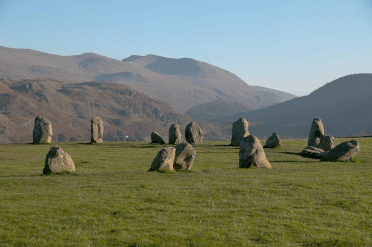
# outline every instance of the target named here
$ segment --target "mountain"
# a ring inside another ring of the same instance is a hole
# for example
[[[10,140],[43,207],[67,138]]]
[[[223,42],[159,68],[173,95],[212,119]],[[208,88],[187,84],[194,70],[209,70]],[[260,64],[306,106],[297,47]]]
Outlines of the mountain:
[[[250,131],[253,134],[259,136],[268,136],[275,132],[282,136],[297,138],[307,138],[313,118],[317,117],[321,118],[325,128],[325,133],[336,137],[347,136],[372,135],[372,116],[370,113],[372,110],[372,74],[354,74],[345,76],[326,84],[313,92],[310,95],[297,98],[262,109],[233,115],[228,117],[220,118],[215,120],[230,123],[241,117],[245,117],[249,121],[262,123],[262,125],[253,127]]]
[[[168,129],[171,124],[178,123],[182,132],[186,126],[192,119],[174,110],[169,103],[157,99],[153,99],[144,94],[137,91],[129,86],[114,83],[93,81],[89,82],[68,84],[62,81],[54,79],[32,79],[16,80],[0,79],[0,143],[31,143],[35,116],[44,116],[52,122],[54,136],[52,142],[82,140],[86,141],[90,140],[90,119],[99,115],[104,120],[104,139],[111,141],[142,140],[148,139],[152,131],[156,131],[163,135],[164,139],[168,141]],[[226,126],[221,124],[198,121],[205,134],[205,139],[214,140],[228,139],[229,134],[225,131]]]
[[[237,114],[237,113],[250,111],[251,109],[244,105],[237,102],[222,99],[218,99],[210,102],[203,103],[199,105],[193,107],[184,113],[186,115],[194,119],[200,119],[208,122],[216,118],[229,116],[233,114]]]
[[[283,102],[296,98],[296,96],[292,94],[277,90],[272,89],[265,87],[253,85],[253,86],[250,87],[252,88],[262,97],[271,102],[270,103],[268,106],[271,105],[273,105],[279,102]],[[262,108],[266,108],[264,107],[259,107]]]
[[[0,78],[9,79],[20,79],[53,78],[70,83],[76,83],[90,81],[108,81],[128,85],[152,98],[156,98],[168,102],[178,111],[182,113],[199,104],[219,99],[223,99],[238,102],[250,108],[255,109],[282,102],[282,99],[257,92],[233,73],[209,64],[188,58],[175,59],[162,57],[154,55],[140,56],[131,56],[121,61],[92,53],[73,56],[60,56],[27,49],[16,49],[0,47]]]

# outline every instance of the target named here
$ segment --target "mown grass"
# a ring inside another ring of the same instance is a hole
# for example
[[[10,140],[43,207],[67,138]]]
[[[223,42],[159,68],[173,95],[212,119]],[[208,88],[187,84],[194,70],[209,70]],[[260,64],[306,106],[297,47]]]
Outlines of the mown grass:
[[[227,142],[207,142],[202,145],[196,145],[197,154],[192,171],[164,173],[147,171],[157,153],[164,145],[151,145],[147,143],[106,143],[98,145],[90,145],[86,143],[58,143],[62,148],[72,156],[76,166],[76,173],[41,176],[46,155],[51,145],[10,144],[0,146],[0,246],[290,246],[371,246],[372,218],[372,138],[360,138],[361,152],[353,161],[336,163],[324,162],[302,157],[297,154],[306,146],[306,140],[284,140],[281,148],[265,150],[273,169],[238,169],[238,147],[230,147]],[[335,139],[339,144],[347,139]]]

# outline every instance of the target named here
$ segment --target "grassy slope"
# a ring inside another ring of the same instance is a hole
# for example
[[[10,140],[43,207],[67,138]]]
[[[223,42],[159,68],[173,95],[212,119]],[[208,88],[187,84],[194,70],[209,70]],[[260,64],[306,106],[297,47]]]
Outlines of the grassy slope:
[[[372,173],[371,162],[372,138],[359,139],[362,151],[353,162],[331,163],[314,160],[296,155],[306,144],[305,140],[283,140],[283,148],[265,151],[273,167],[271,170],[238,168],[238,148],[227,146],[228,142],[210,142],[196,147],[197,155],[192,172],[165,173],[147,172],[153,159],[162,146],[140,143],[106,143],[102,145],[90,145],[75,143],[59,143],[61,147],[72,156],[76,164],[77,174],[41,176],[45,157],[51,145],[0,145],[0,246],[255,246],[259,245],[290,246],[370,246],[372,234]],[[347,139],[335,139],[339,143]]]

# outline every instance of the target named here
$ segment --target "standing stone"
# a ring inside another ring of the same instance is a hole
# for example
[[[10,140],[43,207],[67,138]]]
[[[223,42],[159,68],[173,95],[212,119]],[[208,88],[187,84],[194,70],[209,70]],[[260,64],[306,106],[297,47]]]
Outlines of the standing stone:
[[[316,147],[318,146],[320,142],[320,138],[324,135],[324,129],[322,121],[318,118],[314,118],[312,124],[310,131],[308,141],[308,145],[306,146],[312,146]]]
[[[357,140],[350,140],[352,141],[345,142],[338,145],[326,154],[321,160],[322,161],[345,161],[349,160],[359,153],[360,149],[360,148],[359,144]]]
[[[164,147],[163,149],[159,151],[157,155],[153,161],[149,170],[150,171],[165,170],[165,169],[169,170],[173,170],[173,163],[175,158],[176,148],[172,147]]]
[[[43,170],[43,174],[49,174],[52,172],[73,171],[75,171],[75,165],[70,155],[67,153],[61,148],[57,146],[52,146],[54,147],[51,147],[47,155],[46,154],[45,166]]]
[[[321,137],[320,142],[318,146],[318,148],[322,149],[326,151],[330,151],[331,150],[336,146],[334,141],[334,137],[329,135],[325,135]]]
[[[190,170],[193,164],[195,158],[196,152],[196,151],[192,146],[192,145],[186,142],[184,142],[176,146],[176,150],[174,164],[174,169],[179,170]]]
[[[248,129],[249,125],[246,119],[245,118],[241,118],[239,119],[233,123],[232,130],[231,146],[238,146],[240,145],[240,141],[245,137],[249,135],[249,133]]]
[[[100,117],[96,117],[91,119],[91,143],[103,143],[103,130],[104,132],[103,122],[101,118]]]
[[[271,168],[271,165],[267,159],[263,148],[258,138],[252,135],[243,138],[240,143],[239,160],[239,167],[242,168],[249,168],[253,166],[255,167],[270,168]]]
[[[35,121],[33,133],[33,142],[34,144],[45,143],[51,143],[52,138],[53,134],[52,130],[52,126],[51,122],[44,117],[37,116],[35,119]]]
[[[181,133],[179,129],[179,125],[177,124],[172,124],[169,129],[169,144],[177,144],[181,143]]]
[[[278,134],[274,132],[268,139],[265,146],[269,148],[272,148],[281,146],[281,142],[280,138]]]
[[[151,143],[154,143],[165,144],[165,143],[163,139],[159,133],[155,131],[154,130],[151,134]]]
[[[187,142],[191,144],[202,144],[203,142],[203,132],[199,125],[194,121],[193,121],[187,125],[185,129],[185,137]]]

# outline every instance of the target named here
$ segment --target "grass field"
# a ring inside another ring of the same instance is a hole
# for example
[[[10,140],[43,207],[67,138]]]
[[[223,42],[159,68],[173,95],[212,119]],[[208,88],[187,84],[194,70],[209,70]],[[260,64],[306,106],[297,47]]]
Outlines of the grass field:
[[[71,156],[76,164],[76,173],[46,176],[42,175],[45,157],[51,145],[9,144],[0,146],[0,246],[372,246],[372,138],[360,138],[361,152],[353,161],[336,163],[326,162],[302,157],[297,154],[306,146],[307,140],[283,140],[281,148],[265,150],[273,169],[238,169],[238,147],[227,146],[228,142],[210,142],[194,146],[197,153],[192,171],[168,173],[148,172],[152,161],[162,146],[143,143],[105,143],[101,145],[89,145],[85,143],[58,143]],[[350,139],[336,139],[337,144]]]

